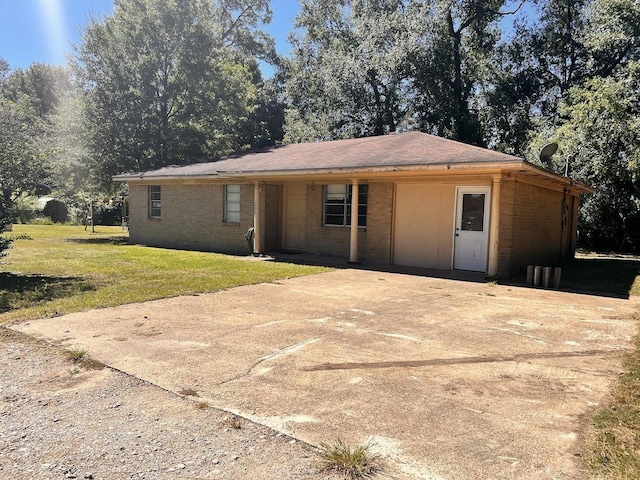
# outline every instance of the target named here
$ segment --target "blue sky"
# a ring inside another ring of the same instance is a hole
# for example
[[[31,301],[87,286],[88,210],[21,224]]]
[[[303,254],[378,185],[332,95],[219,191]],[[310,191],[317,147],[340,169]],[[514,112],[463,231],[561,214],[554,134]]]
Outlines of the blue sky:
[[[35,61],[57,65],[65,64],[65,55],[72,51],[71,43],[79,43],[82,30],[90,14],[99,17],[113,13],[113,0],[0,0],[0,57],[6,60],[12,68],[26,68]],[[276,40],[278,51],[284,55],[289,49],[286,37],[293,27],[293,21],[298,9],[297,0],[272,0],[273,22],[265,28]]]

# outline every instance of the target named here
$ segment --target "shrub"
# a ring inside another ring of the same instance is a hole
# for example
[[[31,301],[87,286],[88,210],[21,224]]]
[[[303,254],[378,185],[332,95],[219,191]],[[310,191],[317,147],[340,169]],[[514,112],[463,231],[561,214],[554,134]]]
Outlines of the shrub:
[[[3,235],[0,235],[0,258],[6,256],[8,252],[6,251],[11,248],[11,244],[14,240]]]
[[[45,206],[43,210],[43,214],[51,219],[55,223],[64,223],[67,219],[68,214],[68,210],[66,206],[63,202],[56,200],[49,200]]]
[[[122,219],[121,206],[118,202],[114,202],[114,205],[98,205],[94,206],[94,224],[108,226],[114,226],[121,225]]]

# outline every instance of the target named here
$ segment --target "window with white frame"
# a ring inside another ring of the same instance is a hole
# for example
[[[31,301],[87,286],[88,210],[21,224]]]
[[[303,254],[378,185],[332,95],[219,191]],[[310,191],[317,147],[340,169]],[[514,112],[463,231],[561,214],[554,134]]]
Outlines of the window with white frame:
[[[224,192],[224,221],[227,223],[240,223],[240,185],[225,185]]]
[[[149,218],[161,218],[161,186],[155,185],[150,185],[148,188],[148,212]]]
[[[323,220],[324,226],[351,226],[352,194],[352,185],[341,184],[324,185]],[[368,185],[359,185],[358,192],[358,227],[366,227]]]

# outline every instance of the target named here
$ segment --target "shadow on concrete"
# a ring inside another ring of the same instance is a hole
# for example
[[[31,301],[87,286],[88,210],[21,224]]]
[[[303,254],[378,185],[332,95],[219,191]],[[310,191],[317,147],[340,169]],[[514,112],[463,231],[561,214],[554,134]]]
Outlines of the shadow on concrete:
[[[635,280],[640,273],[640,259],[612,255],[604,257],[579,257],[563,265],[560,291],[589,295],[629,299]],[[316,266],[325,266],[335,268],[347,268],[396,273],[480,283],[491,281],[484,273],[454,270],[442,270],[374,264],[351,264],[345,258],[320,255],[311,255],[304,253],[280,252],[267,255],[265,259],[273,261]],[[497,279],[497,284],[521,287],[526,287],[526,274],[521,274],[506,278]],[[636,287],[640,291],[640,284]]]
[[[346,259],[342,257],[319,255],[312,255],[304,253],[280,252],[265,255],[265,260],[271,261],[313,266],[322,266],[341,269],[356,269],[404,274],[427,277],[465,281],[479,283],[486,283],[488,280],[485,273],[455,270],[452,271],[390,265],[362,263],[351,263]]]
[[[582,255],[562,265],[562,272],[560,290],[573,293],[623,299],[628,299],[633,292],[634,284],[640,272],[640,260],[634,257],[613,254],[609,255]],[[499,281],[499,283],[517,286],[526,286],[526,275],[524,273]],[[636,294],[640,294],[640,282],[636,287]]]
[[[422,360],[404,361],[375,362],[359,363],[326,363],[302,368],[303,371],[351,370],[356,369],[372,369],[417,367],[458,365],[503,362],[512,362],[527,361],[536,359],[581,357],[607,355],[617,354],[621,351],[618,349],[600,349],[597,350],[528,353],[499,356],[486,356]]]

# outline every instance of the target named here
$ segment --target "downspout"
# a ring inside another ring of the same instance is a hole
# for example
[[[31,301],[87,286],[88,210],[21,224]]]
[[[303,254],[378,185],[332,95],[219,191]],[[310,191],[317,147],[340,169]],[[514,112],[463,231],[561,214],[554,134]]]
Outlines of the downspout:
[[[561,225],[560,248],[560,263],[564,263],[567,253],[567,249],[564,245],[568,246],[569,243],[568,238],[565,244],[565,235],[567,235],[567,221],[568,217],[567,214],[568,210],[567,193],[567,188],[563,188],[563,197],[561,207]]]

